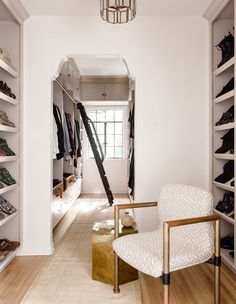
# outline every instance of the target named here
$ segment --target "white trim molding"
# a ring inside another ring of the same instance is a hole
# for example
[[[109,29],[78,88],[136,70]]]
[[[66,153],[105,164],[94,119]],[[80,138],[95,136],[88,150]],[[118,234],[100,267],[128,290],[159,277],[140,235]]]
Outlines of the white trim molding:
[[[213,4],[211,4],[203,15],[203,19],[204,18],[210,22],[212,22],[216,19],[219,14],[229,2],[231,0],[216,0],[211,3]]]
[[[21,24],[30,16],[22,4],[19,0],[2,0],[2,2],[9,10],[15,18],[18,23]]]

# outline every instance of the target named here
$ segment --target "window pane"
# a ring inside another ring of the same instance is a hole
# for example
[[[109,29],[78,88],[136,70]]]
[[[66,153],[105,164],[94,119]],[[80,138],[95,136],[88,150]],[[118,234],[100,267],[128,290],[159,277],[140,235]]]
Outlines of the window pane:
[[[99,140],[101,145],[104,147],[104,135],[98,135]]]
[[[93,121],[96,121],[96,111],[89,111],[88,114],[89,118]]]
[[[122,134],[123,133],[122,131],[123,127],[122,129],[122,123],[115,123],[115,134]]]
[[[104,123],[97,123],[96,129],[98,134],[104,134]]]
[[[105,121],[105,111],[99,111],[101,110],[97,111],[97,121]]]
[[[122,135],[116,135],[115,138],[115,146],[120,146],[121,148],[122,144]]]
[[[107,145],[110,146],[114,146],[114,135],[107,135]]]
[[[122,149],[123,151],[122,147],[115,147],[115,157],[118,158],[122,158],[122,153],[123,155],[122,151],[123,153]]]
[[[114,147],[107,147],[106,159],[107,158],[114,158]]]
[[[115,113],[115,121],[122,121],[122,115],[123,117],[122,113],[123,114],[122,111],[123,110],[116,110]]]
[[[107,110],[106,113],[106,121],[114,121],[114,111],[112,110]]]
[[[90,158],[94,158],[94,157],[90,144],[89,146],[88,150],[89,148],[89,152],[88,155],[89,153],[88,157]]]
[[[107,134],[114,134],[114,123],[107,123]]]

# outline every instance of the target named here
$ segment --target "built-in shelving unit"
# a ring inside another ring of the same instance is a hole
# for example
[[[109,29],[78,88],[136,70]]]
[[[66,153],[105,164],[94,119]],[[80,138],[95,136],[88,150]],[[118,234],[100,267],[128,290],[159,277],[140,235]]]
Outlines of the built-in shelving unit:
[[[16,183],[8,187],[4,183],[4,188],[0,188],[0,195],[14,206],[17,211],[13,214],[0,221],[0,239],[6,238],[13,241],[21,242],[21,207],[20,190],[21,186],[20,181],[20,169],[21,157],[20,153],[21,131],[20,117],[21,103],[21,79],[22,75],[21,66],[21,25],[27,17],[27,14],[20,2],[9,0],[0,0],[0,31],[1,43],[0,47],[10,60],[5,62],[2,55],[0,59],[0,80],[7,84],[11,91],[16,96],[16,100],[3,92],[0,88],[0,110],[6,113],[10,121],[14,123],[16,127],[13,128],[6,125],[0,124],[0,139],[6,140],[8,146],[15,154],[15,156],[0,156],[0,168],[6,168],[10,174],[15,179]],[[7,254],[5,258],[0,261],[0,271],[4,269],[11,261],[15,256],[20,248]]]
[[[223,138],[222,137],[232,129],[235,129],[235,122],[229,121],[228,123],[216,126],[216,122],[218,122],[224,113],[235,104],[235,88],[218,97],[216,97],[223,88],[235,75],[235,56],[218,68],[217,65],[221,62],[222,54],[215,46],[219,44],[228,35],[230,31],[234,36],[234,32],[233,28],[235,23],[234,16],[234,0],[224,1],[225,5],[222,10],[217,13],[212,21],[212,69],[211,74],[213,94],[212,99],[212,145],[213,149],[212,154],[212,167],[213,171],[212,173],[213,181],[212,185],[214,198],[214,205],[217,206],[218,202],[222,200],[225,193],[230,192],[235,192],[235,186],[230,185],[233,180],[233,178],[225,183],[220,183],[215,181],[215,178],[222,174],[226,163],[233,160],[235,164],[235,154],[228,152],[224,153],[214,153],[220,146],[221,148]],[[230,236],[236,236],[235,223],[232,213],[226,214],[215,209],[215,211],[221,218],[221,237]],[[228,254],[234,250],[221,249],[221,254],[224,262],[236,272],[236,262],[230,254]]]

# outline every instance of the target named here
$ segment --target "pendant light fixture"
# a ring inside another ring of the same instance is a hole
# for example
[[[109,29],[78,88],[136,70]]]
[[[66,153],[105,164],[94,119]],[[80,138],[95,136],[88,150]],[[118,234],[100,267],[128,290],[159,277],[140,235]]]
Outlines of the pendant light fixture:
[[[115,24],[120,23],[118,24],[126,23],[134,19],[136,15],[136,0],[100,0],[100,13],[103,20],[108,22],[109,23]]]

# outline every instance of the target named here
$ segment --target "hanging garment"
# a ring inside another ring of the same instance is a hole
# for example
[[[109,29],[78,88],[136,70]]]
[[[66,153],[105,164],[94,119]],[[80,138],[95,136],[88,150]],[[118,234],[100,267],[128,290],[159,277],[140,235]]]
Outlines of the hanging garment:
[[[58,136],[57,134],[58,130],[57,125],[55,119],[55,117],[53,117],[53,159],[56,159],[57,158],[57,154],[60,152],[58,147],[59,145],[58,140]]]
[[[134,148],[131,153],[132,153],[131,158],[129,172],[129,178],[128,185],[131,190],[131,193],[129,194],[133,195],[134,193],[134,173],[135,175],[134,170]]]
[[[130,126],[130,138],[134,138],[134,131],[135,121],[134,123],[135,115],[135,107],[134,105],[132,110],[130,110],[129,117],[128,122],[129,120]]]
[[[75,120],[75,127],[78,144],[77,142],[77,157],[81,157],[82,145],[80,137],[80,126],[79,121]]]
[[[65,113],[65,114],[67,125],[69,136],[69,137],[71,148],[70,156],[73,158],[76,154],[76,150],[74,138],[73,129],[72,130],[71,115],[69,113]]]
[[[63,118],[64,134],[64,144],[65,148],[64,157],[67,161],[68,160],[72,157],[70,155],[72,151],[69,135],[68,126],[67,127],[66,113],[63,113]]]
[[[58,145],[59,153],[56,154],[56,158],[59,159],[63,158],[65,150],[64,145],[64,136],[62,124],[62,119],[60,111],[58,107],[54,103],[53,106],[53,113],[57,127]]]

